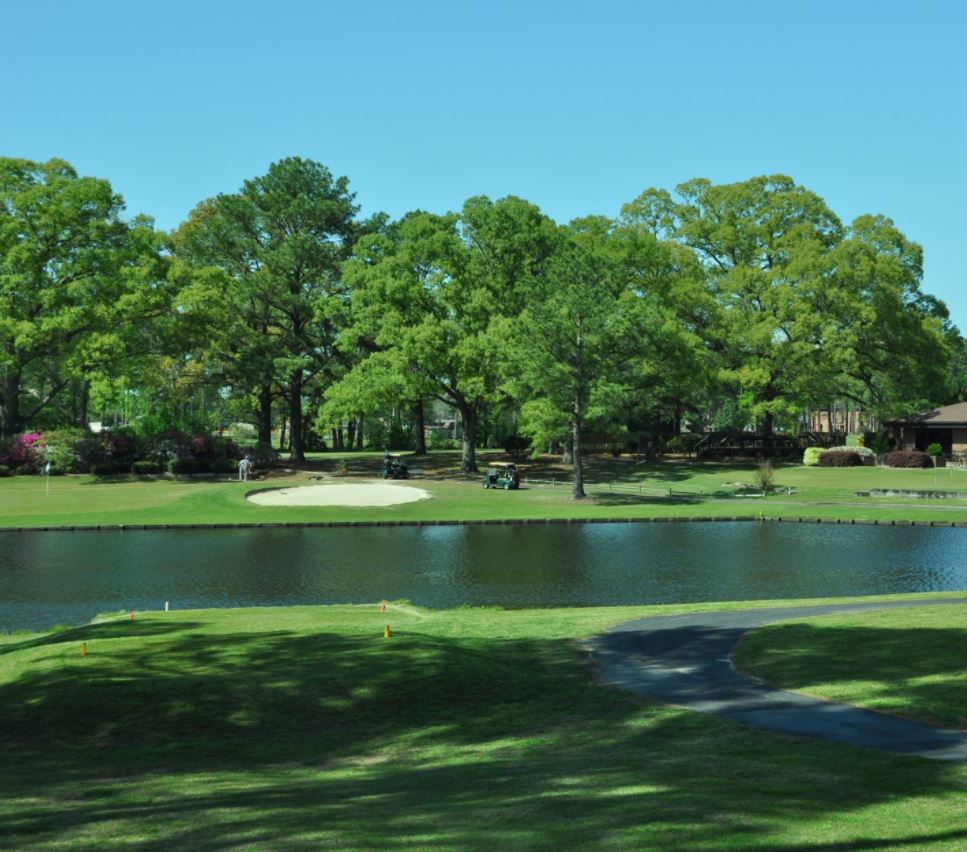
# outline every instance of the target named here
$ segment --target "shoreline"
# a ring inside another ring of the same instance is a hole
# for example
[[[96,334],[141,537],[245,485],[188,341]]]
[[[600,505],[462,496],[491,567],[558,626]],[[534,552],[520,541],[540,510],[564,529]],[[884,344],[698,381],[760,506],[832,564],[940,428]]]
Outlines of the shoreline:
[[[877,519],[850,519],[801,516],[741,516],[680,516],[523,518],[438,520],[426,519],[400,520],[348,520],[179,524],[175,523],[21,526],[0,526],[0,533],[59,532],[141,531],[211,529],[381,527],[549,525],[665,523],[771,523],[882,526],[886,527],[907,526],[931,528],[967,528],[967,521],[956,521]]]

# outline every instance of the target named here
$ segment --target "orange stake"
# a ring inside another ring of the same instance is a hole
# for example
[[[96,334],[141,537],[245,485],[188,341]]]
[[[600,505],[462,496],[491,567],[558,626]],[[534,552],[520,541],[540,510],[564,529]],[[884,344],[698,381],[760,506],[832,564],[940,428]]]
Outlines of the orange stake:
[[[130,616],[130,620],[133,621],[135,620],[135,613],[133,612],[131,612]]]
[[[386,607],[385,603],[381,603],[380,608],[380,612],[384,612],[386,611]]]

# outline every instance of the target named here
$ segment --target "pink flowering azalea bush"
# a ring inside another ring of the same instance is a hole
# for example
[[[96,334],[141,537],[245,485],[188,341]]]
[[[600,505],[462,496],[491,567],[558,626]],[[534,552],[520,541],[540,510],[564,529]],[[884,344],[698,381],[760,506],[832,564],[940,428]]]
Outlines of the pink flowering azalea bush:
[[[37,472],[44,464],[42,436],[39,432],[28,432],[15,436],[3,455],[0,459],[0,463],[23,472]]]

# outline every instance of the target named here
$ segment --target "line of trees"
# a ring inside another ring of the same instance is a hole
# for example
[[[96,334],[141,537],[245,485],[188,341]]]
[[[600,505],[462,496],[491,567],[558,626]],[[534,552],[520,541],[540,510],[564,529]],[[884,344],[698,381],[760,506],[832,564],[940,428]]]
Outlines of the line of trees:
[[[281,424],[294,461],[330,427],[345,447],[363,446],[364,423],[385,430],[406,422],[417,450],[425,450],[423,420],[434,401],[458,412],[462,427],[462,469],[476,470],[476,449],[499,418],[538,448],[560,443],[575,467],[574,496],[582,496],[582,438],[590,432],[631,435],[663,421],[675,432],[701,412],[717,411],[764,433],[795,428],[803,411],[846,401],[883,416],[962,397],[966,349],[942,302],[921,291],[922,251],[883,216],[866,215],[844,225],[817,195],[779,174],[721,186],[697,178],[669,191],[649,188],[612,218],[592,215],[561,226],[522,198],[470,198],[458,212],[361,217],[347,179],[310,160],[288,157],[236,191],[200,202],[176,231],[162,234],[147,217],[123,218],[123,202],[105,180],[79,176],[67,162],[0,159],[0,433],[7,439],[29,427],[86,426],[93,412],[118,411],[125,422],[146,431],[214,425],[215,420],[252,422],[257,440],[267,443]]]

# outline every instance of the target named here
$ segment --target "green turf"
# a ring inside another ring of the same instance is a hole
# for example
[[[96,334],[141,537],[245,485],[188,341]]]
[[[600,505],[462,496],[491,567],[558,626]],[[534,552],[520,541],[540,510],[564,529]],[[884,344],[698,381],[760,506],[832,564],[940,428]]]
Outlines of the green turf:
[[[930,721],[938,724],[967,729],[967,613],[963,606],[944,606],[800,619],[770,625],[748,633],[735,654],[737,665],[781,687],[867,707],[874,710]]]
[[[754,465],[670,461],[639,467],[632,459],[593,457],[588,466],[590,500],[575,502],[569,497],[569,470],[548,460],[525,463],[525,474],[532,480],[519,492],[485,491],[477,478],[464,479],[457,476],[455,454],[436,454],[418,463],[424,466],[424,477],[411,483],[429,491],[430,500],[384,508],[298,507],[274,508],[254,506],[244,498],[249,491],[260,488],[310,484],[312,476],[332,477],[344,463],[349,469],[348,482],[377,474],[381,458],[377,453],[326,455],[291,473],[274,472],[266,481],[246,483],[205,480],[100,480],[89,476],[52,478],[48,486],[41,477],[0,478],[0,526],[38,526],[166,523],[185,524],[337,521],[519,519],[674,517],[744,517],[935,522],[942,524],[967,521],[967,499],[864,498],[856,493],[876,488],[967,490],[967,472],[959,470],[895,470],[884,468],[825,469],[794,465],[777,468],[777,491],[765,498],[748,495],[741,485],[754,485]]]
[[[225,848],[230,846],[440,849],[620,847],[661,849],[712,848],[958,849],[966,842],[967,766],[891,755],[769,733],[636,698],[595,683],[578,640],[624,618],[699,607],[425,611],[400,604],[383,613],[373,606],[154,613],[50,635],[5,637],[0,649],[0,836],[4,848],[59,847]],[[903,636],[909,625],[881,623],[877,629]]]

